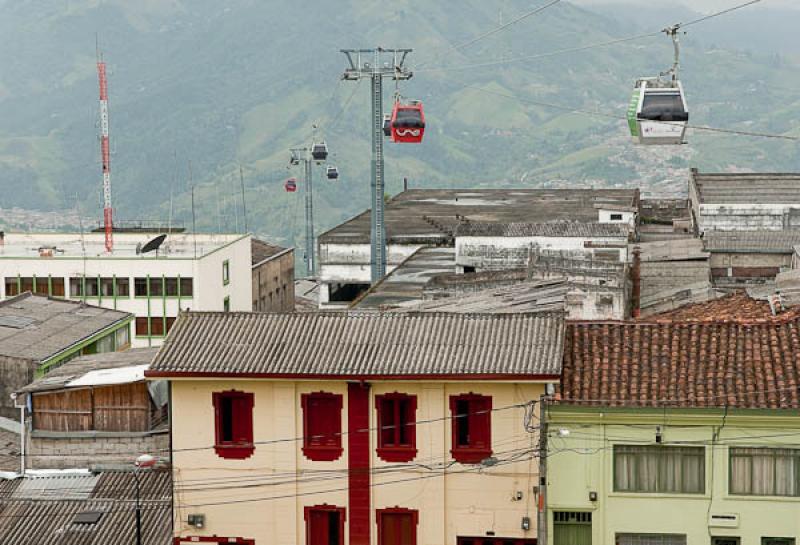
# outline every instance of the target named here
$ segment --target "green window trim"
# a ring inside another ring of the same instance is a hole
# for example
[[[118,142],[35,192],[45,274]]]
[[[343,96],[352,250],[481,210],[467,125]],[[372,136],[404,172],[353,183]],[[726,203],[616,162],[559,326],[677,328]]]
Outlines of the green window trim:
[[[226,296],[223,301],[223,311],[226,312],[230,312],[230,297]]]
[[[222,266],[223,281],[223,285],[228,285],[230,282],[230,265],[229,260],[224,260]]]
[[[129,327],[134,317],[129,317],[120,322],[111,325],[91,336],[42,361],[37,369],[35,374],[37,378],[42,376],[54,368],[59,366],[67,359],[76,354],[80,355],[80,352],[87,346],[107,336],[112,335],[116,336],[117,331],[122,328]]]

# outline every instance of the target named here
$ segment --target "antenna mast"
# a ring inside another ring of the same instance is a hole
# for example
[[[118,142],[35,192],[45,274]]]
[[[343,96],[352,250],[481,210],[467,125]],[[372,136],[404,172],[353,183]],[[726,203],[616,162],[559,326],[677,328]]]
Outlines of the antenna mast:
[[[109,135],[108,100],[106,66],[98,47],[97,52],[97,65],[99,84],[101,157],[102,163],[103,187],[104,222],[105,240],[105,248],[108,253],[113,252],[113,214],[111,200],[110,159]]]

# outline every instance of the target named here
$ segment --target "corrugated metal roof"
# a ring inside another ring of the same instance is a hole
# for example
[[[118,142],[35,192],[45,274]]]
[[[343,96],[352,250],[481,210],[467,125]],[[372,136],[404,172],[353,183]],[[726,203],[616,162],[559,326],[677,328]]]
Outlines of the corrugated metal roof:
[[[155,359],[148,376],[207,374],[273,376],[329,376],[401,378],[407,376],[461,377],[495,375],[526,376],[551,376],[560,374],[565,314],[558,312],[533,314],[485,315],[370,313],[325,313],[277,314],[205,312],[189,312],[181,315]]]
[[[707,260],[710,254],[703,249],[703,242],[699,239],[691,238],[673,240],[639,243],[631,246],[631,249],[638,247],[640,254],[640,260],[643,262],[655,261],[668,262],[690,260]]]
[[[567,221],[557,221],[559,222],[537,223],[468,223],[457,226],[455,237],[532,237],[536,236],[557,237],[610,237],[627,239],[630,229],[628,225],[607,223],[583,223]]]
[[[121,368],[151,363],[159,348],[137,348],[118,352],[112,352],[83,356],[72,360],[54,369],[47,374],[19,390],[19,392],[31,392],[64,388],[69,382],[79,378],[90,372],[99,370]]]
[[[552,220],[563,220],[593,222],[598,220],[598,206],[603,209],[613,205],[635,207],[638,203],[639,189],[501,189],[413,189],[400,193],[387,202],[384,213],[387,241],[391,244],[436,244],[449,243],[456,227],[462,223],[538,222]],[[320,244],[351,244],[370,243],[370,213],[368,210],[322,234],[318,237]]]
[[[405,311],[416,312],[481,313],[499,314],[564,311],[566,296],[569,286],[565,278],[521,282],[510,287],[504,287],[493,289],[488,289],[462,296],[449,297],[423,302],[413,306],[405,307]]]
[[[693,170],[691,182],[696,186],[701,204],[774,204],[787,205],[800,203],[800,173],[700,173]]]
[[[135,543],[135,490],[132,472],[110,472],[95,476],[87,475],[70,477],[79,480],[93,479],[93,491],[86,498],[76,499],[59,498],[56,489],[37,498],[21,499],[14,497],[17,489],[25,485],[25,481],[43,479],[36,477],[4,481],[0,487],[0,543],[19,545],[106,545],[114,543]],[[171,480],[169,471],[144,471],[140,475],[142,506],[142,545],[168,545],[171,541],[172,528],[171,499]],[[89,512],[101,513],[95,524],[75,523],[76,515]]]
[[[791,254],[795,245],[800,244],[800,230],[786,231],[715,231],[706,231],[703,238],[706,251],[714,252],[778,253]]]
[[[52,298],[26,293],[0,303],[0,317],[26,318],[34,321],[23,328],[0,325],[0,355],[32,360],[40,362],[116,323],[131,317],[130,313],[83,304],[79,302]]]

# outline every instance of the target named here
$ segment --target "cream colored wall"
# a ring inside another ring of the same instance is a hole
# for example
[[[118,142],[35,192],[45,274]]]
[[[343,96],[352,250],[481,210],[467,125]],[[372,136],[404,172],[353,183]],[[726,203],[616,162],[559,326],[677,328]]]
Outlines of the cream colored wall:
[[[741,537],[741,544],[759,544],[762,537],[779,537],[800,536],[800,498],[735,496],[728,493],[729,467],[728,457],[730,446],[757,447],[800,448],[800,436],[796,433],[800,420],[796,411],[746,411],[730,412],[703,410],[689,411],[638,410],[624,411],[609,409],[595,411],[555,407],[551,412],[548,451],[548,545],[553,543],[553,511],[592,511],[592,544],[614,543],[616,533],[664,533],[685,534],[689,545],[710,543],[710,536]],[[705,494],[676,494],[622,493],[613,491],[613,444],[655,444],[656,425],[661,428],[663,443],[690,446],[706,446]],[[709,515],[737,514],[739,519],[735,528],[725,528],[709,525]],[[598,502],[589,501],[589,491],[598,492]],[[569,430],[568,436],[561,437],[558,430]],[[715,446],[711,446],[712,438],[716,433]]]
[[[308,461],[301,452],[302,441],[265,442],[302,436],[301,394],[320,390],[343,394],[342,429],[347,431],[347,386],[345,382],[241,381],[173,381],[172,403],[176,514],[175,535],[213,535],[255,538],[256,544],[293,545],[305,543],[304,507],[327,503],[348,508],[347,485],[348,440],[343,436],[343,455],[335,462]],[[398,506],[419,510],[418,545],[455,544],[456,535],[482,536],[491,531],[502,537],[536,537],[536,502],[531,492],[538,475],[538,460],[525,452],[537,446],[538,434],[525,431],[523,408],[496,410],[492,412],[492,445],[494,456],[505,461],[517,453],[522,460],[476,471],[477,466],[453,464],[442,477],[442,462],[452,462],[449,396],[469,392],[491,395],[493,409],[538,400],[544,391],[544,384],[484,383],[374,382],[370,391],[370,428],[377,427],[373,396],[394,391],[417,395],[417,421],[434,420],[417,425],[417,455],[414,462],[431,466],[434,470],[408,464],[398,470],[377,457],[375,433],[371,434],[372,476],[371,498],[372,520],[376,509]],[[217,457],[212,447],[215,433],[211,392],[231,389],[250,391],[255,395],[254,421],[255,453],[247,460],[228,460]],[[201,532],[186,525],[189,512],[206,514],[206,526]],[[522,516],[531,517],[531,529],[525,533],[521,529]],[[371,528],[372,543],[377,543],[375,523]],[[522,500],[515,500],[516,491],[522,492]],[[237,502],[225,505],[209,505],[228,501]]]

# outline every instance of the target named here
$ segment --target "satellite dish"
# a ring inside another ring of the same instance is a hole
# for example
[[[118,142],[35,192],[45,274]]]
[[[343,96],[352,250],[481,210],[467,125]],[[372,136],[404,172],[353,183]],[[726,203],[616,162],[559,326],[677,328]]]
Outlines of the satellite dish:
[[[161,234],[146,243],[141,249],[142,254],[150,252],[158,249],[162,245],[165,240],[167,236],[166,234]]]

